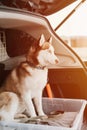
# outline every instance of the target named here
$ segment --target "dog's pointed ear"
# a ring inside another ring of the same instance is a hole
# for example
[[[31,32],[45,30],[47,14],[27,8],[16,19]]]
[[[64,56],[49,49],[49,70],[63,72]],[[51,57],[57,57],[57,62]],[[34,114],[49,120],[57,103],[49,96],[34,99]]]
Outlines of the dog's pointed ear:
[[[52,43],[52,37],[50,37],[49,42],[51,45]]]
[[[34,52],[35,50],[35,48],[34,47],[30,47],[30,52]]]
[[[45,37],[43,33],[40,38],[39,45],[40,46],[42,46],[45,42]]]

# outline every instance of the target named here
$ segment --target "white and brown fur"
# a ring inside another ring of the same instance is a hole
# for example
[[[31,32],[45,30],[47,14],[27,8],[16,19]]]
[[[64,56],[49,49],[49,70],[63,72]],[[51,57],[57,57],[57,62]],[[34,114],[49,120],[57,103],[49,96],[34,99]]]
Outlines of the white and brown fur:
[[[46,66],[49,64],[56,64],[58,63],[58,59],[55,55],[53,46],[51,45],[52,39],[51,37],[48,43],[47,41],[46,43],[44,35],[42,34],[40,39],[38,43],[33,43],[26,56],[26,61],[25,61],[21,63],[15,68],[13,69],[7,78],[0,90],[0,119],[6,121],[10,121],[14,120],[15,115],[19,114],[17,113],[22,113],[26,110],[27,115],[31,117],[39,116],[43,116],[45,115],[42,108],[42,94],[43,90],[46,85],[47,81],[48,70]],[[33,98],[33,103],[32,101]]]

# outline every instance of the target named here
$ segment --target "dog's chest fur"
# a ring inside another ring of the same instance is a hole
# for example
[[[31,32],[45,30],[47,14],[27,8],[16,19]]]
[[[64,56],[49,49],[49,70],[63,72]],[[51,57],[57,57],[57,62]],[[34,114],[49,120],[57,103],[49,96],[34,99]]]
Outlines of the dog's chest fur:
[[[26,76],[25,83],[27,88],[28,86],[28,90],[31,91],[31,95],[33,98],[36,94],[36,92],[37,94],[40,90],[41,92],[46,85],[47,81],[47,69],[46,68],[43,70],[39,69],[41,70],[37,69],[34,69],[34,71],[31,67],[31,76],[27,77]]]
[[[38,91],[42,91],[45,86],[47,82],[47,75],[48,71],[47,68],[42,68],[44,69],[38,68],[34,68],[29,66],[25,66],[27,67],[25,68],[27,72],[29,72],[29,74],[27,74],[24,78],[23,82],[21,83],[25,85],[24,89],[24,91],[26,87],[27,92],[29,92],[33,98],[37,92],[38,94]]]

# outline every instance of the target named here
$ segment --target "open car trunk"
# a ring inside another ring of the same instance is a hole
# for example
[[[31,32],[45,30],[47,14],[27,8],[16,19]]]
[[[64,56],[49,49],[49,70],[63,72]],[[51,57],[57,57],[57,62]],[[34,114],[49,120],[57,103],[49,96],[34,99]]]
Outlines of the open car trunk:
[[[2,58],[0,58],[0,63],[5,65],[1,67],[4,70],[0,69],[3,74],[0,73],[1,77],[1,79],[3,78],[4,79],[8,72],[9,71],[18,64],[25,59],[24,54],[26,53],[27,49],[30,45],[28,45],[33,43],[34,41],[39,39],[42,33],[43,34],[44,34],[47,40],[48,40],[50,36],[52,36],[54,49],[55,49],[55,53],[58,57],[60,62],[59,63],[57,66],[49,66],[49,75],[48,73],[49,79],[49,83],[50,83],[53,94],[54,97],[58,97],[77,98],[82,98],[87,99],[87,88],[86,90],[87,84],[87,70],[85,65],[77,54],[57,35],[50,25],[50,24],[46,18],[41,15],[35,13],[29,12],[25,12],[20,10],[14,9],[10,9],[5,7],[1,7],[3,8],[0,8],[0,27],[1,45],[3,49],[3,54],[1,50],[0,54]],[[4,48],[3,46],[4,44]]]

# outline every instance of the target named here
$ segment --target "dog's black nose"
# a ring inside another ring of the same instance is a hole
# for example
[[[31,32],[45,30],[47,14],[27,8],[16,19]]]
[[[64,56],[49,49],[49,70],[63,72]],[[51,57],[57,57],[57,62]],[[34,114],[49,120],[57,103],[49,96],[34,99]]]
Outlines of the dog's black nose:
[[[59,61],[56,59],[55,62],[57,65]]]

